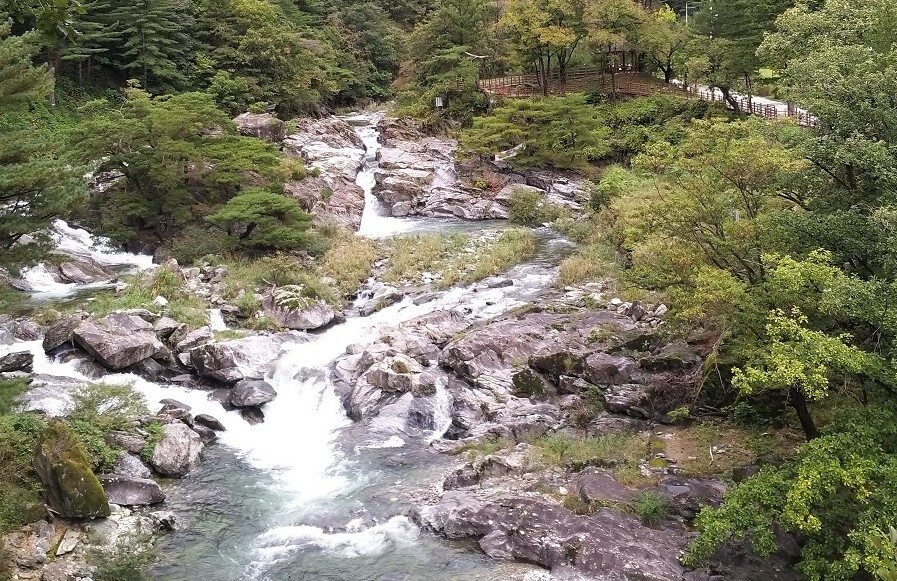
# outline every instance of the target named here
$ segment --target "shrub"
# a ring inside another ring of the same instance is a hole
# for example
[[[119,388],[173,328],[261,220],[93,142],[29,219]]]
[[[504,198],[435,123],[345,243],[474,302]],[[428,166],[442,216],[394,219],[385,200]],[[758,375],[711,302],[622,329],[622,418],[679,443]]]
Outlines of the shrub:
[[[378,242],[348,233],[340,231],[335,234],[331,245],[323,257],[320,268],[321,273],[331,277],[336,280],[339,291],[345,296],[353,296],[357,293],[359,286],[371,276],[373,271],[373,264],[379,256],[379,247]]]
[[[578,253],[565,258],[560,264],[557,285],[562,287],[599,279],[614,274],[617,269],[610,251],[606,247],[599,245],[592,245],[581,249]]]
[[[613,468],[621,468],[637,466],[639,461],[643,459],[646,453],[646,443],[643,437],[634,433],[619,432],[592,437],[578,437],[563,433],[556,433],[544,436],[531,443],[539,449],[541,459],[549,464],[578,470],[590,465],[603,466]]]
[[[42,515],[39,509],[36,515],[34,509],[42,507],[38,493],[39,489],[38,479],[33,467],[34,454],[46,424],[40,417],[34,414],[0,415],[0,535]]]
[[[542,193],[528,188],[520,187],[514,189],[509,201],[509,219],[512,223],[529,226],[533,226],[540,225],[545,222],[551,221],[549,204]]]
[[[27,390],[28,386],[27,380],[23,378],[17,378],[9,380],[5,379],[0,379],[0,416],[10,413],[17,404],[18,397]]]
[[[667,499],[662,495],[656,492],[648,491],[644,491],[638,495],[631,505],[631,510],[646,526],[655,526],[661,523],[667,517],[669,509]]]
[[[120,539],[112,551],[94,551],[89,556],[89,560],[96,568],[93,577],[94,581],[148,581],[151,577],[149,571],[150,565],[156,560],[157,556],[155,551],[151,544],[151,538],[147,536],[139,536],[135,538]]]
[[[71,422],[84,422],[95,426],[105,433],[114,430],[125,430],[131,427],[134,421],[141,416],[147,415],[148,411],[144,397],[129,385],[89,384],[76,392],[73,397],[74,406],[67,416]]]
[[[165,430],[164,425],[157,421],[152,421],[144,428],[148,435],[146,443],[140,452],[140,457],[148,463],[152,458],[156,445],[161,441],[165,434]]]
[[[472,282],[504,272],[513,266],[531,258],[535,254],[536,248],[535,236],[528,230],[515,229],[503,232],[498,238],[478,254],[473,269],[465,278],[465,282]]]
[[[69,420],[69,424],[75,436],[84,449],[94,471],[109,470],[122,454],[122,450],[113,448],[106,443],[104,431],[94,424],[80,420]]]

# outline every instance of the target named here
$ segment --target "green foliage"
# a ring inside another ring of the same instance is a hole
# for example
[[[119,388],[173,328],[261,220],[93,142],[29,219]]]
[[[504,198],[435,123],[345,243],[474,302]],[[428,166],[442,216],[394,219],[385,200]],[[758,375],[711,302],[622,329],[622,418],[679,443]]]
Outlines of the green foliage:
[[[594,437],[578,437],[563,433],[556,433],[544,436],[530,442],[540,450],[540,458],[548,464],[578,470],[588,466],[602,466],[620,470],[638,467],[638,462],[644,458],[647,448],[646,442],[642,436],[631,433],[615,432]]]
[[[115,430],[126,430],[132,427],[135,420],[148,413],[144,397],[129,385],[89,384],[77,390],[73,396],[74,405],[67,416],[69,420],[83,422],[97,427],[103,432]]]
[[[521,146],[509,160],[516,167],[548,166],[558,168],[582,168],[591,160],[599,159],[611,152],[608,146],[609,130],[601,122],[597,109],[587,104],[582,96],[552,97],[529,100],[525,99],[509,100],[494,108],[490,114],[476,119],[472,127],[461,134],[461,146],[466,153],[491,156]]]
[[[256,254],[260,252],[297,249],[309,243],[307,231],[311,223],[311,216],[300,207],[297,201],[282,194],[259,188],[253,188],[244,191],[231,199],[214,214],[205,219],[226,231],[231,241],[232,249],[245,251]]]
[[[12,529],[25,523],[35,513],[34,508],[42,506],[38,493],[37,476],[33,467],[34,453],[46,424],[39,416],[32,414],[15,414],[11,415],[0,415],[0,534],[4,534]],[[40,516],[40,510],[36,516]]]
[[[29,105],[39,102],[51,92],[52,79],[46,67],[32,65],[32,58],[38,53],[40,36],[35,32],[12,36],[10,24],[0,12],[0,267],[14,269],[35,262],[52,243],[45,230],[55,217],[67,214],[70,208],[83,197],[84,189],[79,180],[79,168],[69,166],[60,160],[55,148],[51,146],[52,135],[32,122],[26,111]]]
[[[107,102],[95,102],[84,110],[89,115],[75,141],[76,152],[86,161],[104,157],[103,169],[121,171],[125,177],[125,184],[93,197],[91,207],[97,215],[101,232],[119,240],[133,240],[144,230],[163,238],[176,234],[187,224],[207,215],[237,194],[251,171],[264,179],[275,179],[279,153],[274,146],[261,140],[238,136],[234,126],[208,94],[192,93],[154,97],[139,89],[127,89],[125,101],[120,108],[110,109]]]
[[[160,266],[154,270],[127,278],[128,286],[124,291],[118,294],[107,293],[99,295],[87,305],[89,312],[103,316],[122,309],[141,308],[156,312],[159,308],[152,303],[157,296],[164,296],[169,302],[164,311],[172,318],[195,328],[205,325],[207,314],[207,306],[203,300],[187,289],[182,274],[165,266]]]
[[[83,447],[91,466],[94,471],[107,470],[111,468],[123,452],[108,445],[105,440],[105,431],[97,425],[81,420],[71,419],[67,422],[79,443]]]
[[[514,189],[509,200],[509,221],[515,224],[530,226],[535,226],[552,221],[558,217],[560,210],[545,198],[544,194],[532,189],[522,187]]]
[[[663,495],[656,492],[648,491],[642,491],[631,504],[631,511],[647,526],[656,526],[663,522],[666,518],[669,510],[667,500]]]
[[[875,571],[888,563],[880,548],[880,535],[897,517],[896,491],[897,475],[894,405],[880,403],[875,407],[856,406],[841,410],[824,434],[801,447],[795,459],[780,467],[766,467],[756,476],[735,487],[727,496],[725,504],[718,509],[705,508],[696,521],[702,532],[685,557],[688,564],[696,564],[711,556],[718,546],[732,536],[749,539],[761,554],[768,554],[776,548],[773,522],[788,531],[804,535],[801,569],[811,580],[852,579],[860,570]]]
[[[137,537],[119,539],[116,546],[110,551],[98,551],[91,553],[88,557],[89,561],[97,568],[92,577],[97,581],[147,581],[151,579],[150,566],[159,557],[152,545],[152,537]]]
[[[152,421],[143,428],[147,434],[146,443],[140,453],[141,458],[146,462],[150,462],[157,444],[165,437],[165,429],[163,424],[157,421]]]
[[[0,416],[6,415],[12,412],[17,405],[18,397],[28,389],[28,381],[22,377],[15,379],[0,379]]]

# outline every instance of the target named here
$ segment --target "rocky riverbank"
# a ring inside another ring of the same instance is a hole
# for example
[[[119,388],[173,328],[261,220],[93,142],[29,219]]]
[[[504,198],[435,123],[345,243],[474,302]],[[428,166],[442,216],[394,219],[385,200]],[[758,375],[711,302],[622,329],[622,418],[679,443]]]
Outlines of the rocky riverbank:
[[[240,451],[241,471],[254,467],[295,476],[304,485],[276,485],[313,508],[311,516],[276,507],[275,529],[253,532],[253,553],[240,573],[282,578],[278,568],[309,551],[338,549],[341,559],[411,544],[420,530],[446,540],[468,539],[493,560],[532,563],[549,571],[552,579],[640,579],[656,581],[727,579],[799,579],[789,568],[791,553],[762,561],[737,543],[726,548],[706,571],[687,571],[680,562],[699,507],[719,504],[738,467],[757,460],[721,435],[698,433],[676,414],[694,398],[710,348],[701,337],[681,338],[667,331],[668,306],[650,301],[624,301],[599,282],[556,288],[557,259],[525,264],[470,284],[442,285],[435,267],[384,283],[390,258],[376,257],[368,279],[345,302],[304,295],[298,285],[265,283],[233,291],[228,265],[181,266],[158,255],[162,265],[125,284],[115,270],[68,258],[44,266],[57,283],[118,284],[119,299],[139,287],[147,307],[66,312],[55,320],[25,318],[0,322],[0,374],[30,381],[21,406],[54,427],[55,441],[45,441],[34,456],[46,502],[32,524],[6,538],[15,579],[88,579],[94,569],[87,556],[176,528],[184,519],[164,509],[171,483],[203,473],[202,454],[220,440]],[[373,193],[392,215],[488,219],[506,217],[514,188],[525,187],[577,212],[583,183],[575,176],[513,172],[498,161],[458,164],[454,141],[422,135],[412,123],[375,115],[381,146]],[[242,133],[277,143],[290,155],[304,160],[309,176],[286,187],[318,221],[357,230],[364,210],[365,190],[355,184],[368,153],[349,121],[333,117],[286,124],[267,115],[246,115],[236,119]],[[94,381],[127,386],[152,396],[148,411],[101,435],[104,444],[118,455],[110,466],[92,470],[83,451],[74,459],[63,452],[81,448],[62,422]],[[361,475],[387,490],[365,493],[350,512],[320,499],[350,494],[337,465],[348,457],[371,470]],[[412,462],[447,468],[433,481],[405,480]],[[63,486],[59,465],[75,462],[81,475],[78,487]],[[474,263],[476,244],[458,244],[459,263]],[[387,486],[371,475],[391,470],[399,474]],[[162,279],[174,280],[172,293],[155,295]],[[332,291],[341,284],[332,279],[321,286]],[[307,268],[306,256],[288,267]],[[205,317],[212,308],[222,324]]]

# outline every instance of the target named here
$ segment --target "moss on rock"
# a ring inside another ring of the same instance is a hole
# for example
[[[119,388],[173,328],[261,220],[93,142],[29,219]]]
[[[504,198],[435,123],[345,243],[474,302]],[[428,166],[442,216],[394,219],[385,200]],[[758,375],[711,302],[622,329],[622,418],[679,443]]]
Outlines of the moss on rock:
[[[49,508],[59,516],[70,518],[106,517],[110,515],[110,506],[101,484],[91,469],[91,465],[83,448],[70,428],[62,422],[52,422],[47,426],[37,450],[35,458],[35,468],[44,487],[44,495]]]

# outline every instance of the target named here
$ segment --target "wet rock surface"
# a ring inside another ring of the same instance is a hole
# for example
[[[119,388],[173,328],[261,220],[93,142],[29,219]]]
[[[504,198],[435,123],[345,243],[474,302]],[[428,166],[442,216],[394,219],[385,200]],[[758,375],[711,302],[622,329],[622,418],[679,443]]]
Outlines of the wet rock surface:
[[[295,130],[284,140],[283,147],[287,155],[303,159],[308,167],[313,169],[317,175],[311,175],[301,180],[287,183],[284,190],[287,194],[298,199],[302,207],[313,214],[316,224],[331,222],[355,230],[359,227],[364,206],[364,190],[355,183],[366,154],[364,143],[348,123],[334,116],[321,119],[300,119]]]

